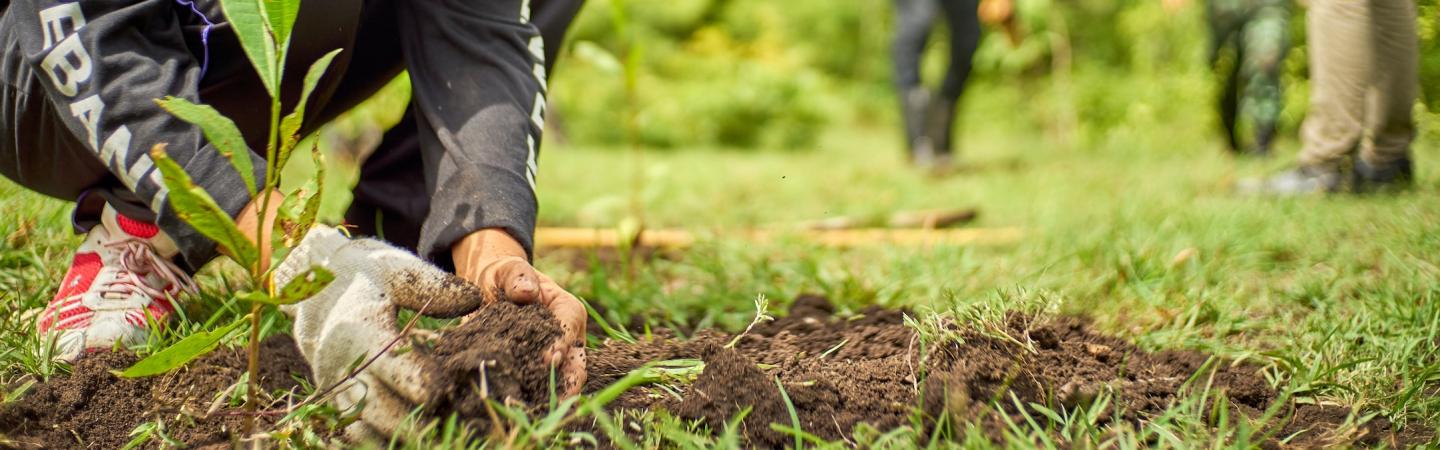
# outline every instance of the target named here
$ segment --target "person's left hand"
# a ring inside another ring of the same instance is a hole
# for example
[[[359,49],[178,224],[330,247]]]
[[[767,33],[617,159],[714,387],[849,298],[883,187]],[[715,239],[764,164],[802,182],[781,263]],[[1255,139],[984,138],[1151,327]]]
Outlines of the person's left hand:
[[[561,324],[563,335],[541,358],[556,369],[562,380],[561,393],[567,397],[579,394],[586,380],[585,359],[585,334],[588,314],[580,300],[530,264],[522,247],[506,231],[495,229],[486,229],[472,233],[454,245],[452,252],[456,267],[456,275],[480,287],[489,299],[520,304],[539,304],[549,310]]]

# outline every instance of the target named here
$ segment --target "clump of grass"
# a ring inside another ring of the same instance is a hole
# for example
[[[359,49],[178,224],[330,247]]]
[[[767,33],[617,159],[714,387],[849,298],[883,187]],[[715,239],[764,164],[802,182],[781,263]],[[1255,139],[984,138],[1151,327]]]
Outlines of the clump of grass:
[[[734,348],[740,341],[745,336],[757,325],[761,323],[774,320],[774,317],[768,313],[769,305],[769,299],[763,294],[758,294],[754,300],[754,304],[756,312],[754,317],[747,327],[741,332],[736,334],[723,348],[728,349]]]

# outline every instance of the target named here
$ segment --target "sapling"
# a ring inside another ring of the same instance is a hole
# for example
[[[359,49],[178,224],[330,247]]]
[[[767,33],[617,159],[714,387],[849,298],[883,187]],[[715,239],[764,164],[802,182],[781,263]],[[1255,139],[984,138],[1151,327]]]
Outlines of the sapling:
[[[323,164],[317,147],[310,152],[321,172],[306,187],[286,193],[281,192],[281,171],[299,144],[307,100],[339,50],[334,50],[315,61],[306,73],[299,102],[283,117],[280,87],[284,77],[286,57],[301,0],[221,0],[222,10],[270,97],[270,120],[266,138],[264,179],[257,185],[250,150],[235,123],[211,107],[175,97],[159,98],[158,105],[175,116],[200,128],[208,142],[237,169],[249,193],[261,202],[255,237],[271,236],[272,253],[266,262],[260,248],[265,244],[250,242],[231,217],[202,189],[198,187],[175,161],[167,157],[164,144],[157,145],[150,151],[169,191],[169,202],[176,216],[219,245],[221,251],[246,269],[252,290],[239,293],[236,298],[251,303],[250,313],[219,329],[195,333],[147,357],[119,374],[128,378],[166,373],[216,348],[222,340],[249,322],[246,411],[253,413],[257,406],[260,321],[264,307],[301,302],[326,286],[335,276],[321,267],[312,267],[285,286],[275,286],[271,270],[315,223],[323,190]],[[268,217],[273,194],[281,194],[275,218]],[[254,430],[254,414],[247,414],[246,433]]]
[[[734,348],[741,340],[746,335],[758,324],[764,322],[774,320],[774,317],[768,314],[769,300],[764,294],[758,294],[754,301],[754,305],[756,309],[756,314],[751,323],[740,333],[734,336],[723,348],[728,349]]]

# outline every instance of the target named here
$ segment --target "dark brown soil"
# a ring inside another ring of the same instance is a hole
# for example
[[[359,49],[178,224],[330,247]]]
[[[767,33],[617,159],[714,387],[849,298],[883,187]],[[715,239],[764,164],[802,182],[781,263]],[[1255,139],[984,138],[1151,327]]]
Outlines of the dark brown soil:
[[[0,407],[0,435],[9,441],[0,447],[35,448],[120,448],[132,439],[128,434],[142,423],[164,419],[169,436],[196,447],[215,444],[228,445],[242,427],[243,419],[239,416],[212,415],[205,417],[217,395],[236,382],[247,366],[244,348],[214,352],[171,374],[148,378],[126,379],[116,377],[109,371],[126,368],[138,359],[132,354],[107,352],[85,355],[74,364],[72,374],[38,385],[23,399]],[[264,342],[261,384],[268,392],[289,390],[299,387],[292,374],[308,378],[308,367],[289,337],[279,336]],[[261,422],[271,423],[278,417],[264,417]]]
[[[872,309],[850,318],[834,317],[832,305],[816,296],[798,298],[787,317],[759,326],[733,349],[721,349],[732,337],[707,331],[688,341],[663,339],[635,344],[615,343],[590,351],[588,391],[598,390],[648,361],[700,357],[708,365],[693,385],[678,385],[679,398],[656,388],[633,388],[610,406],[617,409],[663,408],[685,419],[702,419],[716,430],[741,411],[750,408],[741,429],[752,445],[770,447],[793,445],[792,436],[772,430],[771,423],[789,427],[792,421],[779,387],[783,386],[804,431],[833,441],[847,438],[862,423],[883,431],[918,422],[931,429],[947,417],[982,424],[1000,440],[1004,414],[1021,424],[1025,419],[1014,403],[1044,405],[1053,409],[1086,407],[1103,395],[1113,396],[1103,421],[1139,424],[1173,405],[1184,391],[1211,386],[1211,398],[1224,394],[1235,413],[1257,418],[1280,397],[1256,366],[1211,360],[1207,355],[1188,351],[1146,352],[1123,340],[1093,333],[1082,319],[1061,318],[1034,325],[1015,314],[1004,327],[1009,339],[956,329],[963,342],[940,346],[924,342],[903,323],[902,312]],[[1432,439],[1432,432],[1415,425],[1398,432],[1388,420],[1375,419],[1355,430],[1337,430],[1352,411],[1340,406],[1297,405],[1284,403],[1274,440],[1291,436],[1287,448],[1417,444]],[[1035,420],[1045,420],[1037,411],[1028,411]]]
[[[487,398],[511,405],[530,406],[546,404],[551,395],[549,366],[538,357],[561,335],[559,324],[549,311],[539,306],[518,306],[510,303],[500,302],[483,307],[465,323],[443,333],[433,352],[444,372],[440,378],[438,396],[432,407],[440,414],[458,413],[460,417],[470,418],[475,426],[483,430],[488,428],[490,413],[487,409]]]
[[[1005,335],[953,329],[960,341],[925,342],[903,323],[904,312],[872,308],[852,317],[839,317],[826,299],[809,295],[795,301],[788,316],[756,327],[732,348],[725,348],[732,336],[706,330],[687,340],[668,339],[662,330],[655,340],[633,344],[611,343],[589,351],[587,393],[599,390],[648,362],[684,358],[704,359],[706,367],[693,382],[632,388],[608,406],[613,410],[667,410],[680,418],[702,420],[716,431],[742,411],[749,410],[739,430],[753,448],[792,446],[793,436],[772,429],[773,424],[789,427],[794,419],[805,432],[830,440],[846,439],[862,424],[882,431],[919,424],[928,433],[952,418],[980,424],[987,430],[1002,430],[1005,417],[1024,423],[1023,412],[1040,421],[1046,420],[1035,411],[1022,411],[1016,404],[1073,410],[1090,406],[1100,398],[1110,398],[1101,422],[1140,424],[1177,402],[1186,391],[1210,387],[1208,398],[1226,398],[1233,414],[1257,417],[1273,406],[1280,412],[1267,447],[1302,448],[1361,446],[1406,446],[1433,440],[1433,431],[1417,425],[1400,430],[1381,417],[1349,431],[1340,426],[1355,415],[1348,407],[1285,403],[1256,366],[1217,361],[1194,351],[1145,352],[1126,341],[1093,333],[1083,319],[1061,318],[1036,323],[1016,314],[1000,327]],[[76,364],[75,373],[41,385],[21,401],[0,407],[0,433],[17,445],[56,448],[116,448],[129,440],[128,433],[141,423],[164,417],[171,435],[193,446],[230,443],[241,418],[202,415],[216,395],[235,381],[243,368],[243,351],[230,350],[211,355],[173,375],[135,380],[117,379],[108,372],[132,363],[134,356],[109,353],[90,355]],[[461,414],[483,430],[490,424],[485,399],[539,408],[551,395],[550,371],[537,356],[559,336],[558,325],[544,308],[503,303],[486,307],[465,324],[445,332],[431,351],[443,369],[435,412]],[[265,389],[293,389],[290,373],[305,374],[306,366],[291,342],[277,339],[266,342]],[[173,423],[176,416],[187,417],[186,423]]]

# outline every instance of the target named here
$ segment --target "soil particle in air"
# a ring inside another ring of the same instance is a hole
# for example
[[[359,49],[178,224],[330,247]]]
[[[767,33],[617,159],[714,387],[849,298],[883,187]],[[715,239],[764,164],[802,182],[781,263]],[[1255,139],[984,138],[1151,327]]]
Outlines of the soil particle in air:
[[[246,366],[245,349],[222,350],[206,356],[177,371],[161,376],[130,379],[116,377],[111,371],[131,366],[139,358],[129,353],[103,352],[84,355],[74,363],[72,372],[35,386],[22,400],[0,406],[0,434],[6,441],[1,447],[30,448],[120,448],[132,439],[130,432],[145,422],[164,420],[170,436],[193,447],[230,443],[242,426],[242,416],[206,415],[217,395],[238,381]],[[280,336],[263,341],[260,383],[267,392],[295,390],[299,384],[294,377],[309,378],[308,367],[291,338]],[[273,423],[274,417],[263,417],[261,423]]]

